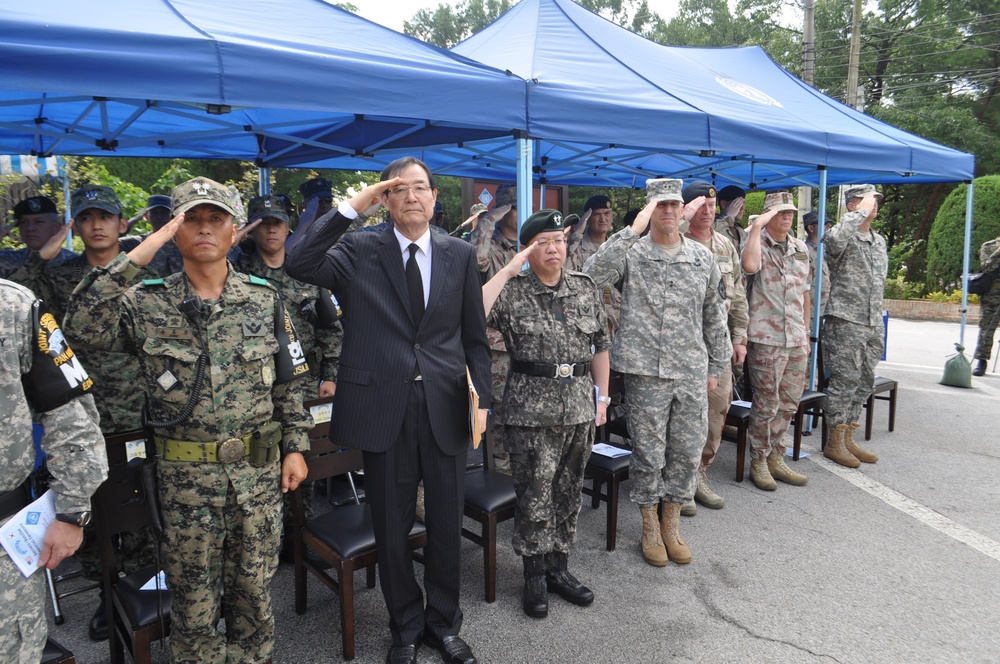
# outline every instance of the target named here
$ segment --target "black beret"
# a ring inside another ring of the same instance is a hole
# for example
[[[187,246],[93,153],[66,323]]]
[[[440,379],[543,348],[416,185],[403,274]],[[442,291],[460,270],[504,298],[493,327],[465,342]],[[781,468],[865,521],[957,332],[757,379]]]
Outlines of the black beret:
[[[304,201],[308,201],[313,197],[317,197],[332,198],[332,183],[325,178],[320,177],[308,180],[298,187]]]
[[[520,244],[525,245],[529,244],[534,237],[540,233],[544,232],[564,229],[563,218],[562,214],[558,210],[550,209],[543,209],[534,213],[526,220],[521,228],[519,235]]]
[[[612,207],[610,197],[603,195],[594,195],[587,200],[584,206],[584,213],[588,210],[605,209],[609,209]]]
[[[712,198],[716,197],[716,188],[709,182],[696,180],[689,183],[683,188],[682,192],[683,202],[686,204],[701,196],[708,198]]]
[[[30,214],[51,213],[57,213],[58,211],[55,203],[49,198],[45,196],[35,196],[23,200],[16,204],[14,208],[14,216],[17,220],[24,215]]]
[[[717,199],[731,201],[741,198],[745,198],[746,194],[745,190],[735,185],[728,185],[717,191]]]
[[[818,223],[818,211],[812,211],[807,213],[802,217],[803,225],[806,226],[814,225]],[[832,224],[833,220],[829,217],[827,217],[826,224]]]

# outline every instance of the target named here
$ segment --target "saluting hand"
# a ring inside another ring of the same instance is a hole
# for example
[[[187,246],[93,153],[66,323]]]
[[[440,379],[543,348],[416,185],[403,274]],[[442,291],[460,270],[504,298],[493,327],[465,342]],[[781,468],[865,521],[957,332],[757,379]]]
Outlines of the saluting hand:
[[[738,221],[742,218],[745,206],[745,198],[739,198],[729,203],[725,211],[725,215],[731,218],[735,221]]]
[[[62,225],[58,231],[47,241],[39,251],[39,256],[45,261],[49,261],[57,257],[65,240],[69,233],[74,227],[74,220],[70,220],[68,224]]]
[[[688,203],[684,205],[682,213],[682,220],[690,222],[690,221],[701,208],[704,204],[706,199],[704,196],[699,196]]]
[[[353,209],[360,214],[370,216],[376,212],[381,204],[381,196],[393,187],[402,183],[402,179],[397,177],[387,180],[378,182],[367,186],[354,196],[348,202]]]
[[[238,229],[234,242],[234,246],[240,244],[248,236],[251,231],[262,223],[265,217],[261,217],[253,222],[245,224]]]
[[[184,213],[180,213],[159,229],[149,234],[141,243],[128,253],[129,260],[139,266],[145,266],[149,264],[161,248],[174,237],[179,227],[184,221]]]
[[[528,257],[537,247],[537,243],[533,242],[513,257],[504,268],[508,279],[512,278],[518,275],[525,264],[527,263]]]
[[[649,202],[638,214],[632,224],[631,228],[637,235],[641,235],[645,231],[649,224],[652,214],[656,207],[658,202],[654,200]]]

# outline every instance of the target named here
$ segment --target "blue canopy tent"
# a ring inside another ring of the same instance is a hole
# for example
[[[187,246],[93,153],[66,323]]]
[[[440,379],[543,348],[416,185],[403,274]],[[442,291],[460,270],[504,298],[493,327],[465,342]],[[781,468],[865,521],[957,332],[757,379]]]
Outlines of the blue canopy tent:
[[[384,148],[408,148],[510,135],[525,124],[524,105],[516,102],[497,109],[467,103],[479,96],[523,100],[523,80],[398,33],[318,0],[134,0],[112,3],[42,0],[5,6],[0,23],[0,153],[245,159],[267,166],[298,148],[359,158]]]

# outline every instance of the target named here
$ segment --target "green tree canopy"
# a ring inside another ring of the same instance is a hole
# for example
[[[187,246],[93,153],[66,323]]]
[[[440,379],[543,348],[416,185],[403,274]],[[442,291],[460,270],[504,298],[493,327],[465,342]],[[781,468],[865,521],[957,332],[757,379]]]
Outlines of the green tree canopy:
[[[960,284],[962,273],[967,184],[957,187],[943,202],[934,222],[928,242],[927,281],[934,288],[956,288]],[[979,270],[978,248],[986,241],[1000,236],[1000,176],[992,175],[974,179],[973,224],[970,271],[974,272]]]

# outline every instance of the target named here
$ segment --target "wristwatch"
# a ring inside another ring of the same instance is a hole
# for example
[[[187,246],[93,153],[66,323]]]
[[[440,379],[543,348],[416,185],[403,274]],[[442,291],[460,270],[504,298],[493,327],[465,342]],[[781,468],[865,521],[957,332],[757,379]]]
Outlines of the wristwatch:
[[[597,399],[598,402],[603,404],[608,407],[611,403],[611,398],[607,396],[598,396]]]
[[[74,513],[57,513],[55,516],[56,520],[80,527],[84,527],[90,524],[92,516],[91,510]]]

